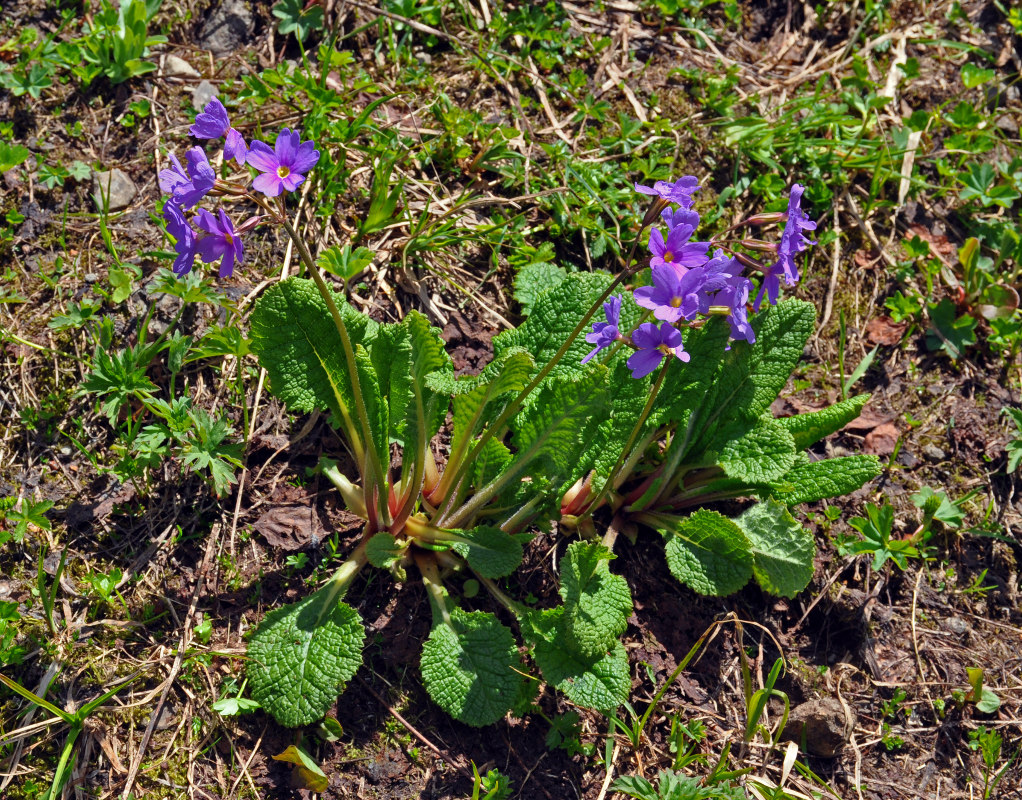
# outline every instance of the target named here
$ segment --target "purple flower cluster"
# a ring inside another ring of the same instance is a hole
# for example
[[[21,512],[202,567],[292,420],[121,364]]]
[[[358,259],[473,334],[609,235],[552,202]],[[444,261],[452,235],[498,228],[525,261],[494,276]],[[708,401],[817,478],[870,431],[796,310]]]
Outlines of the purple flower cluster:
[[[741,273],[747,264],[761,269],[763,276],[753,310],[758,311],[765,294],[772,305],[777,303],[781,278],[790,286],[798,282],[800,274],[793,258],[813,243],[803,232],[817,227],[799,207],[804,187],[795,183],[791,190],[787,213],[755,216],[741,224],[758,224],[786,220],[779,245],[755,240],[742,240],[745,247],[777,253],[777,260],[771,267],[760,267],[755,260],[728,247],[719,247],[709,254],[714,241],[691,241],[699,223],[699,215],[692,208],[692,195],[699,187],[697,178],[688,175],[674,182],[658,181],[651,187],[635,184],[636,191],[655,198],[650,220],[659,212],[667,233],[654,226],[648,240],[652,284],[635,289],[633,297],[637,306],[649,310],[660,325],[644,321],[628,336],[619,329],[622,299],[613,295],[604,306],[607,322],[597,322],[585,339],[596,347],[584,357],[582,364],[591,360],[602,350],[621,340],[636,350],[626,362],[634,378],[646,377],[658,367],[667,355],[688,363],[690,356],[684,349],[681,328],[702,324],[698,318],[714,315],[724,316],[729,324],[731,339],[754,343],[756,335],[748,319],[749,298],[754,284]]]
[[[234,265],[244,262],[244,249],[240,233],[253,227],[261,218],[255,218],[236,228],[222,207],[216,215],[201,207],[193,214],[199,233],[192,226],[185,212],[193,208],[217,186],[216,173],[201,146],[193,146],[185,152],[185,167],[173,153],[168,156],[172,167],[160,171],[158,177],[160,189],[170,196],[162,206],[167,231],[174,239],[176,256],[173,266],[174,273],[183,278],[192,268],[197,254],[206,264],[220,260],[219,276],[226,277],[233,273]],[[268,197],[277,197],[283,192],[292,192],[305,180],[305,176],[318,162],[320,155],[311,141],[302,142],[297,131],[284,129],[278,134],[274,147],[256,140],[249,146],[240,132],[231,126],[227,111],[219,99],[214,97],[197,116],[189,131],[195,139],[225,139],[224,159],[235,161],[239,167],[250,165],[259,173],[252,182],[252,188]]]

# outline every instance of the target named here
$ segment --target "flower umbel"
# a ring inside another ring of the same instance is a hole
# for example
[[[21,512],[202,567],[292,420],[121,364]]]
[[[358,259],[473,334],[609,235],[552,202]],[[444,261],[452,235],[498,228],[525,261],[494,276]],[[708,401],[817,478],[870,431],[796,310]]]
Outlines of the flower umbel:
[[[632,371],[632,378],[638,379],[647,376],[659,366],[665,355],[672,355],[684,362],[688,362],[690,358],[689,354],[683,350],[682,333],[668,323],[662,323],[659,328],[654,323],[643,323],[632,333],[632,340],[638,349],[627,361],[627,365]]]
[[[219,274],[220,278],[232,275],[235,261],[242,265],[244,258],[244,249],[242,241],[223,209],[218,209],[218,217],[203,209],[199,209],[197,225],[208,234],[197,242],[196,249],[204,263],[210,263],[222,258]]]
[[[286,128],[278,134],[274,148],[258,140],[253,141],[247,156],[247,162],[262,173],[253,180],[253,188],[271,197],[276,197],[283,191],[293,192],[305,179],[304,174],[314,167],[320,158],[320,152],[314,149],[313,141],[301,142],[299,133]]]
[[[778,259],[764,274],[754,305],[754,310],[758,311],[765,293],[770,304],[775,305],[778,299],[781,280],[782,276],[788,286],[796,285],[800,277],[799,271],[794,259],[795,255],[802,252],[815,242],[803,234],[802,230],[814,230],[817,226],[799,206],[805,187],[799,184],[793,184],[790,192],[786,223],[777,250]]]
[[[585,364],[603,349],[614,343],[620,336],[618,325],[620,320],[621,298],[612,294],[603,305],[607,321],[593,323],[593,331],[586,336],[586,341],[591,344],[596,344],[595,348],[582,359],[581,363]]]
[[[187,174],[175,156],[169,155],[174,168],[161,171],[159,176],[160,188],[172,194],[173,201],[185,209],[190,208],[198,203],[213,188],[216,178],[214,171],[201,147],[193,147],[186,152]]]

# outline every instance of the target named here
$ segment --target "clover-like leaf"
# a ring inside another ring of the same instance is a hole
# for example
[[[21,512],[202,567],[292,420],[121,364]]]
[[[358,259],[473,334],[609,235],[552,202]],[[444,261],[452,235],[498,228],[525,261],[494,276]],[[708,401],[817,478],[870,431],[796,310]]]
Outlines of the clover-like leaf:
[[[518,699],[521,665],[513,635],[493,614],[480,611],[467,612],[455,606],[451,611],[449,622],[439,619],[424,646],[421,659],[421,670],[425,687],[435,702],[455,719],[476,727],[492,724],[507,714]]]
[[[300,602],[269,611],[249,642],[247,671],[252,697],[282,725],[293,727],[310,724],[322,718],[361,664],[365,632],[357,611],[340,601],[343,588],[332,582]]]

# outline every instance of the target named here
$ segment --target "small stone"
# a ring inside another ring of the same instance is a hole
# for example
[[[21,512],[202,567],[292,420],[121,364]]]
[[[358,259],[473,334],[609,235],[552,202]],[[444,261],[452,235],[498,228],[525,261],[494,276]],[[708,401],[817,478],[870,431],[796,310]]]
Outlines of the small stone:
[[[930,444],[922,446],[921,450],[924,456],[929,460],[936,462],[944,461],[947,457],[945,451],[936,445]]]
[[[810,754],[823,757],[833,757],[842,749],[855,725],[855,718],[847,719],[845,709],[839,701],[831,698],[824,698],[817,700],[811,700],[801,704],[791,711],[782,736],[796,742]]]
[[[218,90],[210,81],[204,80],[192,91],[192,103],[195,110],[201,112],[213,97],[218,96]]]
[[[93,196],[96,207],[101,212],[105,209],[109,211],[116,211],[126,208],[139,191],[129,176],[118,168],[105,172],[94,172],[94,189]]]
[[[167,77],[198,78],[201,74],[185,60],[175,55],[167,55],[163,62],[162,76]]]
[[[960,617],[955,616],[947,619],[945,624],[949,631],[957,635],[964,635],[971,630],[971,626],[967,621]]]
[[[91,284],[97,283],[100,279],[100,276],[96,273],[87,273],[84,277],[85,282]]]
[[[199,33],[198,39],[200,46],[218,56],[226,55],[246,44],[254,31],[255,21],[251,11],[243,0],[224,0],[208,16]]]

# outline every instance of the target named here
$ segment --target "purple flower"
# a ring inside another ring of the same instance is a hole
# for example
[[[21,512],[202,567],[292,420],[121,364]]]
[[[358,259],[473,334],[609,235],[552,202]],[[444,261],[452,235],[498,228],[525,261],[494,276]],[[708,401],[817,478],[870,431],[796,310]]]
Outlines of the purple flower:
[[[192,136],[202,139],[214,139],[227,135],[224,151],[225,158],[236,160],[240,167],[245,164],[247,153],[247,147],[241,134],[230,125],[226,109],[217,97],[213,97],[207,104],[202,112],[197,115],[194,123],[189,130]]]
[[[210,263],[222,257],[219,273],[220,278],[232,275],[235,259],[239,265],[243,263],[244,255],[243,243],[223,209],[218,210],[219,219],[205,209],[198,209],[198,226],[208,234],[197,242],[196,249],[204,263]]]
[[[708,242],[688,242],[695,228],[687,224],[681,224],[670,230],[666,242],[659,228],[651,229],[648,244],[652,257],[650,261],[651,267],[670,265],[681,275],[690,267],[702,266],[707,260]]]
[[[246,162],[248,154],[248,149],[245,141],[242,135],[235,128],[230,128],[227,133],[224,151],[225,158],[235,160],[239,166],[243,166]]]
[[[175,188],[180,185],[189,183],[189,178],[179,160],[175,154],[171,153],[168,156],[172,166],[167,169],[160,170],[158,174],[158,181],[160,189],[167,194],[172,194]]]
[[[747,319],[747,307],[750,291],[752,287],[751,281],[740,275],[730,276],[726,284],[714,298],[714,304],[728,307],[729,311],[727,318],[731,331],[730,335],[732,340],[744,340],[751,344],[755,342],[755,334]]]
[[[765,273],[753,309],[759,311],[765,293],[771,305],[775,305],[779,295],[781,276],[790,287],[799,281],[800,276],[794,257],[816,242],[803,235],[802,230],[815,230],[816,225],[800,207],[800,203],[805,187],[794,183],[790,192],[786,223],[777,249],[778,259]]]
[[[620,336],[618,327],[620,319],[621,297],[611,295],[603,305],[607,321],[593,323],[593,331],[586,336],[586,341],[597,346],[582,359],[581,363],[584,364],[591,360],[598,352],[614,343]]]
[[[185,209],[191,208],[213,188],[216,178],[215,173],[201,147],[194,147],[186,151],[187,174],[174,154],[169,155],[172,164],[172,168],[159,171],[159,185],[162,190],[171,194],[175,203]]]
[[[304,180],[304,174],[315,166],[320,156],[312,141],[301,142],[299,133],[285,128],[278,135],[273,149],[268,145],[258,140],[253,141],[247,157],[247,162],[262,173],[253,180],[253,188],[271,197],[277,196],[283,191],[293,192]]]
[[[635,290],[634,296],[638,305],[645,308],[652,309],[656,318],[672,324],[682,318],[691,319],[698,313],[707,311],[710,305],[702,290],[706,278],[705,269],[698,267],[686,271],[683,275],[679,275],[670,265],[658,265],[652,269],[653,286],[641,287]]]
[[[212,97],[202,112],[197,115],[194,123],[188,131],[192,136],[202,139],[211,139],[220,138],[229,130],[230,126],[227,110],[217,97]]]
[[[665,181],[656,181],[652,188],[636,183],[634,185],[636,191],[646,195],[658,196],[663,199],[680,205],[684,208],[690,208],[692,204],[691,195],[700,188],[698,180],[695,176],[683,176],[673,183]]]
[[[662,323],[659,328],[654,323],[643,323],[632,333],[632,340],[638,349],[627,361],[627,365],[632,371],[632,377],[636,379],[647,376],[658,367],[665,355],[673,355],[684,362],[689,362],[690,355],[684,351],[681,332],[667,323]]]
[[[175,240],[175,249],[177,256],[173,264],[173,271],[178,277],[182,277],[192,270],[196,251],[196,241],[194,232],[180,207],[172,199],[165,202],[163,212],[166,223],[166,230]]]
[[[661,216],[667,225],[670,231],[681,225],[687,225],[691,226],[693,230],[698,226],[700,219],[699,214],[687,208],[683,208],[673,209],[669,207],[661,211]]]

